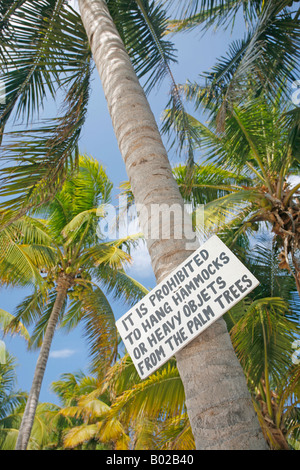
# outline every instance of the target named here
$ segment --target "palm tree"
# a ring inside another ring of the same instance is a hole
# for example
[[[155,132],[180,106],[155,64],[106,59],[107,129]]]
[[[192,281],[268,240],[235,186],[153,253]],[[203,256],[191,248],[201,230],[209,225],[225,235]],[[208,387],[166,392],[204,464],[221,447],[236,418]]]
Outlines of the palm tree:
[[[263,430],[270,447],[274,449],[288,449],[291,444],[294,449],[299,436],[299,365],[292,363],[293,343],[299,335],[299,310],[300,300],[295,295],[293,278],[287,270],[283,272],[278,267],[277,253],[270,237],[259,238],[253,250],[246,255],[246,261],[261,283],[258,292],[250,293],[249,297],[239,306],[234,307],[228,314],[227,322],[234,345],[248,380],[255,407],[258,413]]]
[[[20,230],[15,232],[15,243],[22,246],[31,262],[43,275],[43,284],[36,287],[34,293],[26,298],[16,309],[15,322],[23,321],[25,325],[35,320],[36,326],[31,339],[32,344],[41,345],[32,386],[23,417],[16,448],[26,448],[28,443],[40,391],[53,336],[58,323],[74,326],[80,319],[86,323],[86,333],[89,338],[93,362],[99,373],[115,360],[118,350],[118,338],[112,309],[101,287],[105,283],[120,296],[118,281],[122,287],[127,286],[122,292],[122,298],[135,301],[137,297],[145,295],[146,290],[127,275],[122,268],[124,263],[130,261],[129,249],[137,237],[130,237],[106,243],[98,239],[97,224],[100,214],[104,215],[104,204],[109,201],[111,186],[103,168],[98,162],[87,157],[80,157],[80,172],[71,173],[60,192],[56,196],[52,203],[42,208],[48,220],[26,217],[26,223],[22,225],[22,218],[11,226],[19,225]],[[7,250],[8,256],[2,260],[0,272],[7,272],[6,268],[14,266],[13,252]],[[39,240],[37,241],[35,229],[38,224],[39,230]],[[72,302],[67,304],[68,297]]]
[[[191,222],[187,222],[185,233],[181,240],[167,239],[152,240],[147,238],[146,224],[148,224],[151,205],[165,203],[169,205],[176,204],[181,208],[181,217],[184,212],[183,201],[172,174],[172,170],[153,115],[105,3],[101,1],[89,1],[79,0],[81,15],[90,43],[93,55],[101,80],[119,146],[126,168],[136,203],[145,209],[148,215],[141,223],[141,230],[145,234],[154,272],[158,282],[164,278],[173,268],[185,260],[191,252],[187,250],[187,242],[195,239]],[[197,447],[202,448],[265,448],[265,444],[253,410],[242,370],[233,350],[225,323],[222,319],[176,355],[179,371],[185,387],[187,407]],[[204,361],[213,355],[213,364],[207,370],[208,375],[204,376],[198,359],[201,355]],[[175,220],[171,232],[176,224],[181,225],[182,221]],[[231,383],[235,384],[234,396],[231,387]],[[230,421],[234,427],[227,427]],[[214,429],[213,436],[208,430]]]
[[[58,172],[71,155],[71,146],[75,147],[87,97],[84,86],[91,51],[100,76],[118,143],[137,204],[146,209],[147,214],[151,214],[151,205],[164,203],[170,206],[174,204],[181,208],[180,220],[174,222],[170,239],[148,240],[147,244],[156,278],[158,282],[189,256],[188,243],[195,239],[191,222],[185,218],[185,232],[182,240],[174,240],[172,233],[177,224],[182,227],[183,201],[173,176],[169,161],[153,115],[124,45],[130,53],[136,70],[149,73],[155,65],[165,66],[157,69],[160,77],[162,70],[168,70],[172,55],[171,44],[162,39],[165,25],[165,15],[155,5],[145,1],[136,1],[129,4],[132,8],[128,11],[128,2],[95,0],[89,1],[79,0],[82,21],[91,49],[87,48],[86,40],[82,41],[79,48],[81,77],[77,82],[77,71],[65,81],[74,85],[68,90],[66,104],[69,110],[66,115],[69,119],[60,119],[60,126],[48,127],[47,138],[36,139],[8,148],[8,155],[16,161],[16,155],[22,154],[22,166],[6,168],[5,174],[11,177],[4,187],[2,194],[9,195],[11,188],[25,181],[25,199],[23,191],[18,202],[29,204],[40,204],[42,191],[50,178],[52,184],[65,175]],[[177,355],[178,366],[184,383],[188,410],[196,442],[197,448],[265,448],[265,443],[254,412],[242,370],[232,347],[225,323],[222,319]],[[70,27],[69,18],[64,15],[63,0],[56,0],[51,7],[46,0],[42,2],[29,2],[29,15],[34,11],[34,41],[31,28],[28,41],[22,37],[27,52],[25,66],[30,62],[29,75],[26,66],[21,86],[13,87],[14,105],[20,96],[27,111],[31,93],[38,87],[40,98],[45,89],[37,85],[43,83],[51,85],[51,78],[61,72],[57,60],[60,52],[66,61],[70,56],[74,58],[72,44],[73,31]],[[23,14],[27,4],[22,2],[17,23],[22,26],[20,35],[29,30],[24,24]],[[210,360],[211,366],[206,377],[198,360],[199,356]],[[19,2],[6,3],[6,15],[18,13]],[[134,12],[130,26],[123,21],[127,11]],[[147,238],[146,226],[149,221],[148,217],[141,221],[142,230]],[[34,182],[32,175],[27,182],[26,177],[34,167],[37,177]],[[15,35],[9,36],[10,30],[6,34],[9,49]],[[61,288],[65,290],[68,279],[61,279]],[[142,51],[135,53],[137,44],[142,45]],[[112,19],[110,10],[119,28],[119,33]],[[158,27],[154,28],[152,18],[156,18]],[[70,72],[74,71],[74,61],[71,62]],[[157,79],[157,74],[151,76],[152,83]],[[43,135],[44,129],[40,129],[36,136]],[[44,174],[44,161],[49,165]],[[9,206],[15,208],[16,199]],[[45,68],[44,63],[50,63],[50,68]],[[62,151],[69,144],[67,152]],[[68,28],[62,28],[67,22]],[[142,23],[143,29],[137,28]],[[61,22],[57,22],[58,14]],[[17,60],[25,60],[17,56]]]
[[[297,290],[300,296],[300,273],[299,254],[300,246],[299,231],[300,217],[299,194],[300,186],[297,176],[299,169],[299,140],[291,138],[295,129],[287,119],[289,108],[280,96],[275,103],[263,97],[258,97],[234,109],[226,118],[224,132],[220,135],[217,131],[216,119],[205,125],[193,117],[189,118],[198,131],[204,158],[216,165],[240,174],[240,178],[246,178],[242,184],[235,180],[234,184],[220,184],[216,187],[223,192],[222,196],[208,202],[205,208],[205,232],[213,231],[231,227],[232,231],[231,246],[236,240],[238,235],[246,231],[256,232],[260,226],[266,225],[274,233],[274,243],[277,247],[280,268],[287,269],[294,278]],[[201,167],[195,174],[195,184],[192,195],[199,198],[202,192],[212,186],[209,181],[197,186],[197,173],[201,175]]]

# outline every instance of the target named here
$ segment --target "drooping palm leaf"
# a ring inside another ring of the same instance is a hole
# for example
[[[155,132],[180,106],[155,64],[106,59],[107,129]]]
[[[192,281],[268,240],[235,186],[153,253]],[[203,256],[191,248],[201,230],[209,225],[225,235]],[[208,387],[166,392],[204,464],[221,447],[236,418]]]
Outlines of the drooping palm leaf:
[[[187,27],[195,27],[197,23],[205,28],[213,24],[217,26],[223,25],[236,18],[239,9],[243,9],[243,15],[246,22],[250,26],[249,31],[242,40],[232,42],[227,55],[218,61],[209,73],[205,73],[201,75],[202,82],[200,86],[193,85],[194,93],[197,88],[198,101],[210,109],[214,116],[218,116],[219,128],[223,128],[226,114],[233,106],[243,102],[250,89],[254,90],[256,95],[262,92],[266,92],[274,99],[279,90],[288,93],[287,83],[291,83],[297,79],[299,68],[299,27],[297,3],[286,0],[248,1],[203,1],[191,2],[182,12],[184,19],[178,23],[178,30]],[[189,17],[189,13],[195,16]]]
[[[41,203],[46,196],[51,197],[57,186],[64,179],[67,165],[70,161],[75,165],[77,146],[86,111],[91,71],[91,54],[85,32],[78,14],[68,6],[65,0],[47,0],[39,1],[32,0],[24,2],[15,2],[13,14],[9,17],[11,34],[5,34],[1,47],[2,52],[5,56],[3,78],[6,91],[6,99],[0,110],[0,124],[2,132],[11,116],[33,118],[37,110],[49,96],[55,97],[59,88],[64,91],[62,96],[63,108],[60,117],[55,117],[47,123],[38,123],[30,130],[26,129],[19,132],[13,131],[5,138],[1,158],[7,162],[1,172],[1,196],[6,197],[1,207],[16,209]]]
[[[29,334],[27,330],[24,325],[20,322],[19,322],[11,328],[12,322],[14,320],[14,316],[11,314],[1,309],[0,310],[0,324],[5,333],[6,332],[9,331],[10,333],[19,334],[23,337],[28,341],[29,339]]]
[[[259,299],[250,304],[246,314],[235,326],[232,331],[232,338],[238,355],[243,365],[245,372],[249,374],[252,380],[256,385],[267,368],[275,383],[279,383],[282,375],[282,371],[287,370],[291,364],[291,345],[295,339],[298,329],[296,323],[291,321],[286,315],[288,311],[288,306],[281,298],[266,298]]]
[[[108,7],[118,30],[132,61],[134,67],[139,78],[146,77],[145,87],[148,92],[163,79],[168,74],[170,74],[170,65],[176,61],[176,57],[173,44],[165,37],[165,33],[167,25],[167,19],[166,12],[160,5],[153,1],[137,0],[123,1],[125,0],[108,0]]]

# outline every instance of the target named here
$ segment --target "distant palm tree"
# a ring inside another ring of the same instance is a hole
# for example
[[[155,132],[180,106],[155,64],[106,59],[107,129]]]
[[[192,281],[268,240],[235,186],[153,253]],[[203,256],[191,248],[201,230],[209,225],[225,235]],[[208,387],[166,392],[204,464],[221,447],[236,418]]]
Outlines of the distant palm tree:
[[[36,325],[30,342],[41,346],[31,390],[23,417],[16,448],[27,448],[47,361],[55,329],[59,323],[72,327],[81,320],[85,321],[87,334],[89,338],[92,357],[99,373],[115,360],[118,350],[118,338],[112,309],[101,287],[106,285],[117,296],[133,301],[143,296],[147,291],[139,284],[124,273],[123,265],[130,261],[129,249],[138,239],[134,236],[109,242],[105,242],[98,238],[97,229],[100,215],[105,216],[105,205],[109,200],[110,193],[112,186],[100,164],[88,157],[80,157],[79,172],[71,173],[61,190],[50,204],[43,208],[47,220],[27,217],[24,223],[22,218],[9,227],[19,228],[15,233],[15,245],[20,245],[36,270],[42,273],[43,283],[36,286],[35,292],[24,300],[16,309],[15,322],[22,320],[25,325],[34,321]],[[15,251],[8,248],[0,266],[0,272],[4,274],[10,270],[13,277],[13,267],[19,260],[14,258]],[[5,281],[9,280],[6,274]]]
[[[89,377],[80,372],[75,374],[64,374],[59,381],[52,383],[52,390],[60,397],[62,404],[58,414],[67,423],[63,432],[63,440],[62,444],[64,448],[87,449],[113,449],[118,450],[123,449],[128,449],[128,444],[129,438],[122,424],[117,418],[107,419],[107,416],[110,410],[110,398],[107,392],[101,393],[100,381],[93,377]]]

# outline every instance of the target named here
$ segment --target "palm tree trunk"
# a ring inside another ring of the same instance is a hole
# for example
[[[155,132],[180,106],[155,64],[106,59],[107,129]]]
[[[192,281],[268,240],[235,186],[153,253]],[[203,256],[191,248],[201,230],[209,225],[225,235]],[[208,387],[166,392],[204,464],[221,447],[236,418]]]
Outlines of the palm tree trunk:
[[[181,217],[184,212],[184,204],[173,176],[171,167],[154,117],[144,93],[140,85],[123,44],[111,18],[105,0],[78,0],[83,23],[85,27],[102,84],[120,151],[124,161],[137,206],[143,209],[140,219],[141,228],[147,239],[147,244],[157,282],[159,282],[189,256],[192,252],[187,247],[193,236],[191,221],[185,219],[184,236],[178,239],[174,236],[175,232],[182,223]],[[197,449],[266,449],[266,444],[253,408],[243,372],[234,352],[224,320],[220,319],[180,352],[176,357],[180,374],[185,388],[187,409],[196,443]],[[151,209],[163,203],[171,208],[175,205],[182,210],[175,213],[170,237],[148,238],[151,221]]]
[[[62,276],[58,281],[56,298],[47,326],[43,342],[40,351],[36,366],[33,380],[30,392],[28,397],[19,432],[15,450],[26,450],[28,445],[31,433],[39,398],[42,383],[55,330],[62,308],[66,299],[67,292],[70,286],[70,280],[66,277]]]

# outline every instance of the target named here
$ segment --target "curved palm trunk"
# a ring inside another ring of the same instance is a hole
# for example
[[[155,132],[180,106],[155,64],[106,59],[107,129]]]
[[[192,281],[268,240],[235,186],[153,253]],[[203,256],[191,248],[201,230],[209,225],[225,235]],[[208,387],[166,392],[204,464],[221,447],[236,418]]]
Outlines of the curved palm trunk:
[[[152,112],[134,71],[127,53],[111,18],[104,0],[78,0],[83,22],[90,42],[94,59],[99,72],[120,151],[124,160],[137,206],[144,208],[140,222],[143,233],[148,234],[148,224],[151,220],[151,207],[156,204],[179,205],[183,211],[184,204],[172,174],[171,166]],[[250,397],[243,372],[235,354],[223,318],[213,325],[176,355],[179,371],[185,388],[187,409],[196,443],[197,449],[267,449]],[[192,253],[187,248],[187,241],[191,240],[192,227],[189,221],[185,221],[185,237],[175,240],[174,233],[183,222],[175,218],[172,228],[173,232],[169,238],[148,239],[147,244],[157,282],[159,282]]]
[[[20,428],[16,445],[15,450],[26,450],[28,445],[38,403],[42,383],[54,334],[57,323],[64,303],[66,299],[67,292],[70,286],[70,282],[67,278],[61,277],[58,282],[56,299],[48,322],[43,342],[36,365],[34,376],[31,388],[27,401]]]

